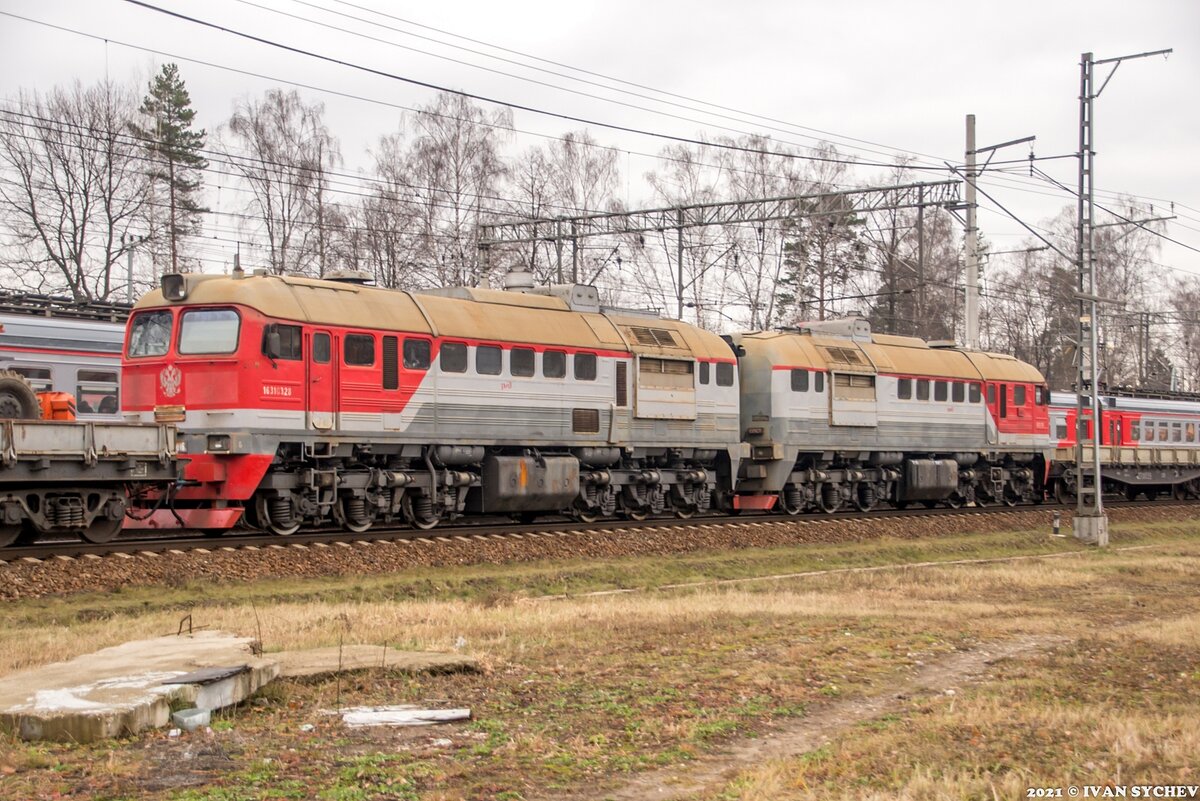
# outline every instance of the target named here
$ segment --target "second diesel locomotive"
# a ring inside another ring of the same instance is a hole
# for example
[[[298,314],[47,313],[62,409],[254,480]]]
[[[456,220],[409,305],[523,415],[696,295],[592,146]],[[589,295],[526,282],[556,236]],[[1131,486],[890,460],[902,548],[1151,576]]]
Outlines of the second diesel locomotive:
[[[414,293],[370,287],[356,280],[320,280],[270,275],[234,276],[172,275],[139,303],[130,322],[123,370],[127,418],[178,424],[188,466],[171,515],[199,528],[227,527],[245,513],[249,523],[285,535],[305,524],[334,522],[360,532],[379,520],[403,519],[422,529],[467,513],[524,515],[565,512],[583,520],[618,514],[635,519],[668,511],[684,517],[709,508],[800,511],[858,506],[1033,500],[1041,497],[1049,450],[1046,390],[1036,369],[1007,356],[931,347],[917,339],[872,335],[864,321],[821,322],[793,332],[758,332],[723,338],[684,323],[600,307],[594,288],[571,285],[520,292],[460,288]]]

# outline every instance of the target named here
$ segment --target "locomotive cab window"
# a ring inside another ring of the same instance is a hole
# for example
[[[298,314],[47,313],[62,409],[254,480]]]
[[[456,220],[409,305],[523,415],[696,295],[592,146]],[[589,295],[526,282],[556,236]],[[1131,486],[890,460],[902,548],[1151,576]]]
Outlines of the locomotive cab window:
[[[312,356],[313,362],[320,364],[326,364],[330,362],[331,358],[331,342],[329,333],[320,332],[313,335],[312,344]]]
[[[403,365],[405,369],[414,370],[427,370],[431,363],[431,344],[429,340],[421,339],[405,339],[403,345]]]
[[[448,373],[465,373],[468,365],[468,359],[467,344],[455,342],[444,342],[440,350],[440,363],[442,371]]]
[[[349,366],[372,366],[375,362],[375,341],[372,335],[350,334],[345,337],[343,344],[343,355],[345,364]]]
[[[996,402],[996,384],[989,384],[987,388],[987,403],[990,405],[994,405]]]
[[[699,383],[702,385],[708,385],[710,382],[710,363],[706,362],[699,362]]]
[[[961,382],[953,382],[951,385],[951,400],[955,403],[962,403],[965,399],[965,385]]]
[[[732,364],[728,363],[717,363],[716,368],[716,386],[727,387],[733,386],[734,382],[734,369]]]
[[[542,356],[542,373],[545,378],[564,378],[566,374],[566,353],[562,351],[558,351],[546,350]]]
[[[481,375],[499,375],[502,371],[502,348],[495,346],[481,345],[476,347],[476,372]]]
[[[298,361],[302,359],[302,330],[300,326],[277,324],[270,324],[263,329],[262,353],[270,358],[278,360]]]
[[[1065,420],[1058,420],[1055,425],[1055,438],[1059,440],[1063,440],[1067,439],[1068,433],[1068,427]]]
[[[595,380],[597,376],[597,358],[595,354],[591,353],[577,353],[574,357],[574,376],[576,380],[587,381]]]
[[[212,354],[230,354],[237,350],[240,327],[240,315],[234,309],[192,309],[182,312],[179,332],[178,353],[185,355]]]
[[[534,375],[535,369],[535,353],[533,349],[527,348],[513,348],[510,353],[510,374],[516,377],[530,377]]]
[[[797,392],[807,392],[809,389],[809,371],[801,369],[793,369],[791,372],[791,390]]]
[[[165,355],[169,349],[172,323],[172,313],[166,310],[142,312],[134,315],[130,329],[127,357],[133,358]]]
[[[917,379],[916,392],[917,400],[922,401],[928,401],[930,397],[930,381],[926,379]]]
[[[897,398],[901,400],[910,400],[912,397],[912,378],[902,378],[897,380]]]
[[[1027,398],[1026,387],[1023,385],[1017,385],[1013,387],[1013,404],[1017,406],[1022,407],[1026,405]]]

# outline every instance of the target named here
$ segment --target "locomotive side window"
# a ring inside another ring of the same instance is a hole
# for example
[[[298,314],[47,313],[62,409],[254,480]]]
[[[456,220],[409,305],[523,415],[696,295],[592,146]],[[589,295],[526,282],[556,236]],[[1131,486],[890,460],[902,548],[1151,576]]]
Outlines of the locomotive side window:
[[[1026,391],[1026,387],[1023,385],[1017,385],[1013,387],[1013,401],[1014,405],[1022,407],[1026,405],[1027,396]]]
[[[264,328],[262,344],[262,353],[278,360],[302,360],[302,330],[299,326],[275,324],[271,324]],[[272,355],[269,351],[273,333],[278,335],[278,353]]]
[[[476,372],[481,375],[499,375],[502,370],[502,349],[496,346],[489,346],[481,345],[476,347]]]
[[[1141,426],[1139,421],[1132,421],[1130,424],[1130,436],[1132,441],[1139,441],[1141,438]]]
[[[702,385],[708,385],[710,381],[710,364],[707,362],[699,362],[699,383]]]
[[[129,339],[127,356],[133,358],[165,355],[169,348],[172,323],[172,315],[170,311],[163,310],[138,313],[133,318]]]
[[[446,342],[440,348],[440,364],[443,372],[452,373],[465,373],[468,365],[468,356],[467,347],[464,343]]]
[[[973,404],[978,404],[981,400],[981,390],[979,382],[972,382],[969,386],[969,402]]]
[[[809,370],[793,369],[791,372],[791,387],[792,391],[801,392],[807,392],[809,389]]]
[[[345,365],[354,366],[372,366],[375,361],[375,341],[373,335],[349,334],[344,341],[343,353]]]
[[[943,381],[936,381],[934,384],[934,400],[937,402],[945,402],[948,398],[948,391],[947,382]]]
[[[232,309],[193,309],[184,312],[181,316],[178,347],[179,354],[222,354],[233,353],[237,348],[240,326],[240,315]]]
[[[1055,438],[1059,440],[1065,440],[1068,435],[1068,428],[1065,420],[1056,420],[1055,434]]]
[[[912,378],[900,378],[897,382],[897,398],[901,400],[910,400],[912,397]]]
[[[917,400],[922,401],[928,401],[930,397],[930,381],[927,379],[918,379],[916,387],[917,391]]]
[[[993,406],[996,402],[996,384],[989,384],[987,388],[987,403]]]
[[[427,370],[431,363],[431,344],[429,340],[421,339],[405,339],[403,346],[403,363],[405,369],[416,370]]]
[[[961,382],[952,382],[951,387],[951,401],[957,403],[962,403],[965,399],[965,385]]]
[[[824,372],[814,372],[814,391],[818,393],[824,392],[825,376]]]
[[[399,389],[398,349],[399,350],[398,340],[397,336],[384,336],[382,343],[382,389],[387,390]]]
[[[733,386],[734,380],[734,372],[733,365],[729,363],[718,363],[716,366],[716,386],[728,387]]]
[[[331,346],[329,333],[317,333],[313,335],[312,346],[312,358],[315,363],[324,364],[329,363],[331,356]]]
[[[589,353],[577,353],[574,357],[574,376],[576,380],[587,381],[595,380],[597,376],[597,358],[595,354]]]
[[[556,351],[548,350],[543,353],[543,376],[547,378],[564,378],[566,374],[566,353],[562,351]]]
[[[517,377],[530,377],[534,375],[535,369],[535,353],[533,349],[527,348],[513,348],[510,353],[510,374]]]

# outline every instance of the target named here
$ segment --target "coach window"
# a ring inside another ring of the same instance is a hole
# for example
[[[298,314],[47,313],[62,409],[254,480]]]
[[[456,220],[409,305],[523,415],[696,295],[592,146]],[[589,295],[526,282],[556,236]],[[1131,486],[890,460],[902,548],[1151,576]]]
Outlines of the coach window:
[[[165,355],[169,348],[172,323],[172,314],[169,310],[142,312],[134,315],[130,329],[128,350],[126,355],[133,358]]]
[[[716,363],[716,386],[727,387],[733,386],[734,382],[734,369],[732,364],[728,363]]]
[[[1139,421],[1131,421],[1129,430],[1130,432],[1130,439],[1135,442],[1141,440],[1141,426]]]
[[[1190,422],[1186,424],[1186,440],[1189,442],[1196,442],[1196,424]]]
[[[331,356],[331,345],[330,334],[323,333],[314,333],[312,341],[312,358],[315,363],[322,364],[326,364],[330,362]]]
[[[481,345],[476,347],[476,372],[481,375],[499,375],[502,371],[502,352],[501,347]]]
[[[118,375],[114,372],[81,369],[77,371],[76,395],[78,412],[85,413],[116,414],[119,409]]]
[[[962,403],[965,399],[965,385],[961,382],[952,382],[951,387],[951,401],[957,403]]]
[[[897,398],[901,400],[910,400],[912,397],[912,378],[901,378],[897,380]]]
[[[797,392],[807,392],[809,389],[809,370],[793,369],[791,372],[791,390]]]
[[[468,365],[468,354],[466,344],[455,342],[444,342],[440,350],[440,363],[442,371],[448,373],[465,373]]]
[[[11,370],[27,379],[32,387],[37,392],[44,392],[52,390],[52,383],[51,370],[48,368],[30,367],[12,367]]]
[[[916,386],[916,396],[918,401],[928,401],[930,397],[930,381],[926,379],[918,379]]]
[[[814,372],[813,384],[815,392],[820,393],[824,392],[825,376],[824,372]]]
[[[574,376],[576,380],[587,381],[595,380],[597,376],[597,358],[595,354],[589,353],[577,353],[574,357]]]
[[[529,348],[513,348],[510,353],[510,372],[512,376],[519,377],[530,377],[534,375],[535,369],[535,351]]]
[[[178,352],[183,355],[206,354],[229,354],[235,352],[237,348],[240,326],[240,316],[234,309],[193,309],[183,312],[181,317],[178,346]]]
[[[429,340],[421,339],[405,339],[403,346],[403,364],[405,369],[414,370],[427,370],[431,363],[431,344]]]
[[[262,353],[267,356],[279,360],[302,360],[302,330],[299,326],[276,324],[272,324],[263,328]],[[278,334],[278,353],[274,354],[269,352],[269,347],[274,334]]]
[[[372,366],[375,362],[375,341],[372,335],[350,334],[345,337],[343,344],[344,363],[349,366]]]
[[[969,402],[973,404],[978,404],[981,400],[981,390],[979,382],[972,382],[969,386]]]
[[[934,384],[934,398],[935,402],[945,402],[948,398],[948,393],[947,382],[943,381],[936,381]]]
[[[1168,423],[1158,423],[1158,441],[1163,442],[1168,441],[1169,431]]]
[[[702,385],[708,385],[710,381],[710,363],[706,362],[699,362],[699,383]]]
[[[1027,395],[1025,385],[1017,385],[1013,387],[1013,403],[1015,406],[1022,407],[1026,405]]]
[[[542,373],[545,378],[564,378],[566,374],[566,353],[562,351],[547,350],[543,353],[542,360]]]
[[[1173,423],[1171,433],[1171,442],[1182,442],[1182,423]]]

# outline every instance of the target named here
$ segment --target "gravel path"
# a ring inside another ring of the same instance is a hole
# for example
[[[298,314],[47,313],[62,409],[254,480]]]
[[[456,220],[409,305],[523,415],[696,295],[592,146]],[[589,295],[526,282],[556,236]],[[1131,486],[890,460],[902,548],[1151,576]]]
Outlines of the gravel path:
[[[158,554],[124,554],[76,559],[56,558],[41,562],[19,561],[0,565],[0,601],[79,592],[103,592],[136,585],[178,584],[181,579],[239,582],[265,579],[384,574],[418,566],[441,566],[658,555],[797,544],[859,541],[887,536],[908,539],[1040,528],[1049,530],[1052,512],[1046,508],[984,514],[967,513],[858,520],[739,519],[728,522],[598,531],[460,537],[304,546],[280,540],[281,545],[264,548],[222,548],[216,540],[212,549]],[[1195,518],[1193,506],[1151,506],[1110,509],[1112,523],[1153,523]],[[1068,533],[1070,514],[1064,514],[1063,531]]]

